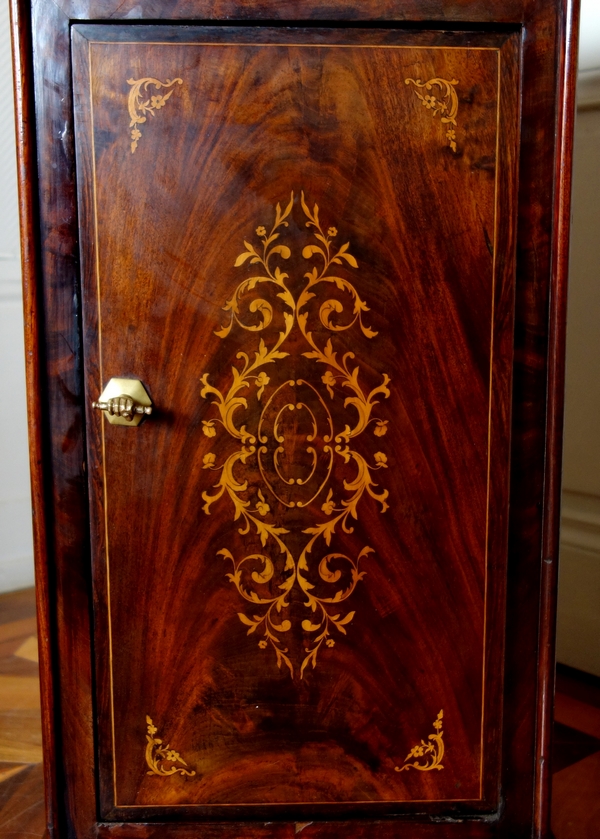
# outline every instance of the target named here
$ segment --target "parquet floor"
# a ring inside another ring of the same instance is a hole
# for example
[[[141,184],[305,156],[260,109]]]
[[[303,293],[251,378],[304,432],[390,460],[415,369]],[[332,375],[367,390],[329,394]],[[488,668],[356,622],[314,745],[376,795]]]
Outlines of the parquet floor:
[[[555,704],[555,715],[553,759],[552,828],[556,839],[600,839],[600,678],[592,677],[559,665],[557,669],[557,690]]]
[[[0,595],[0,839],[31,839],[44,836],[45,818],[43,796],[42,755],[39,688],[34,589]]]
[[[0,839],[40,839],[45,833],[37,653],[34,592],[30,590],[0,595]],[[557,681],[556,716],[554,735],[552,825],[555,839],[600,839],[600,680],[560,666]]]

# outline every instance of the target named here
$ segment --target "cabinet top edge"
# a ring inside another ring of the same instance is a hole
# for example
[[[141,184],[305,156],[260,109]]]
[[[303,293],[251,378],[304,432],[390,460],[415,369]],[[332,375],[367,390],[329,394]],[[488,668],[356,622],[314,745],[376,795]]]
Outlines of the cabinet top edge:
[[[241,25],[251,23],[295,24],[301,22],[309,24],[349,22],[356,25],[385,24],[409,26],[496,26],[518,27],[570,16],[580,0],[372,0],[367,3],[362,0],[243,0],[173,0],[168,5],[155,0],[43,0],[20,0],[39,15],[49,11],[71,23],[92,21],[140,23],[167,20],[183,24],[187,22],[226,23]]]

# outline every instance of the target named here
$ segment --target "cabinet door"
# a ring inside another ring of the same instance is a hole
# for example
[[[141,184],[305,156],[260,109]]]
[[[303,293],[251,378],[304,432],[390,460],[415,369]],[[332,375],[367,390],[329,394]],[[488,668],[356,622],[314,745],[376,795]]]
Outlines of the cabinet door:
[[[83,292],[85,382],[89,406],[113,378],[141,380],[154,410],[139,426],[90,408],[87,427],[91,506],[100,813],[105,822],[374,818],[400,814],[479,816],[498,810],[513,318],[520,40],[512,34],[381,29],[77,25],[73,27],[74,92]],[[127,386],[114,382],[102,405]]]

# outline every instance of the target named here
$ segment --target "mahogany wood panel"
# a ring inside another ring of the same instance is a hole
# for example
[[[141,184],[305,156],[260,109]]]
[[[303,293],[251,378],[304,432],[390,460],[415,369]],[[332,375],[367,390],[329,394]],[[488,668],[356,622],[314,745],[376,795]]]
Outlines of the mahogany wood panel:
[[[48,544],[47,466],[43,463],[50,444],[43,432],[43,393],[45,377],[43,366],[43,330],[41,322],[42,300],[41,276],[36,232],[38,220],[37,213],[35,166],[35,137],[32,128],[35,118],[30,67],[31,46],[28,28],[18,24],[22,11],[11,3],[11,22],[15,100],[19,210],[21,234],[21,257],[26,355],[27,399],[33,518],[33,535],[36,570],[36,584],[41,692],[45,699],[42,710],[42,728],[45,758],[44,767],[46,810],[48,814],[57,812],[56,746],[54,729],[56,692],[52,662],[54,626],[51,604],[53,599],[49,583]]]
[[[498,703],[501,669],[483,664],[501,660],[506,519],[512,313],[514,169],[518,67],[513,40],[425,36],[423,48],[398,33],[301,30],[275,31],[147,30],[123,29],[77,28],[74,87],[82,205],[92,210],[81,217],[88,400],[92,400],[111,373],[140,376],[156,399],[159,412],[134,435],[92,421],[89,436],[98,609],[98,678],[109,706],[100,731],[106,810],[156,806],[310,804],[310,813],[340,801],[368,807],[368,801],[496,801],[498,740],[481,732],[500,730]],[[182,747],[196,775],[148,779],[144,755],[146,713]],[[446,756],[439,772],[397,773],[419,727],[425,737],[443,708]],[[161,79],[174,79],[159,120],[128,124],[123,105],[149,71]],[[432,121],[416,79],[451,79],[436,86],[455,122]],[[343,255],[327,265],[323,282],[306,285],[320,246]],[[237,255],[246,239],[272,252],[272,266]],[[283,216],[271,245],[265,238],[279,196]],[[219,416],[210,402],[230,392]],[[401,759],[392,758],[397,740],[407,744]],[[290,275],[277,284],[276,263]],[[305,416],[285,422],[293,406]],[[465,93],[451,102],[460,77]]]
[[[38,500],[37,511],[53,522],[47,546],[38,541],[39,574],[48,584],[41,592],[41,615],[52,615],[53,642],[46,646],[46,714],[58,736],[58,751],[51,761],[57,772],[61,803],[50,804],[51,826],[63,836],[104,835],[107,830],[114,836],[190,835],[290,835],[302,825],[259,826],[119,825],[96,827],[99,812],[96,800],[90,626],[91,582],[84,471],[79,280],[70,84],[69,28],[71,22],[109,19],[238,20],[397,20],[408,26],[426,20],[422,28],[473,28],[470,23],[486,24],[486,38],[506,25],[521,33],[522,92],[513,382],[511,518],[507,584],[508,622],[495,647],[505,646],[506,689],[503,700],[502,804],[498,812],[479,821],[454,824],[441,820],[435,824],[362,821],[318,823],[303,828],[307,835],[340,835],[351,830],[359,835],[407,835],[524,836],[544,834],[548,790],[543,768],[553,630],[551,601],[556,553],[551,536],[557,524],[556,499],[559,455],[564,311],[565,244],[569,178],[569,140],[572,116],[572,62],[573,36],[565,31],[571,11],[567,5],[537,2],[428,4],[415,2],[362,4],[197,2],[165,4],[149,3],[48,3],[34,2],[32,24],[24,3],[15,29],[21,33],[21,59],[27,79],[34,79],[40,204],[37,232],[29,225],[29,238],[38,248],[41,266],[33,284],[43,290],[43,303],[34,309],[43,342],[29,365],[40,365],[40,384],[30,390],[35,421],[45,429],[40,445],[45,472],[46,501]],[[25,197],[24,218],[32,218],[33,199]],[[32,72],[27,45],[30,31],[34,46]],[[154,122],[163,121],[173,101],[169,100]],[[493,744],[498,732],[488,727],[485,737]],[[546,406],[547,383],[550,377],[551,404]],[[25,115],[33,103],[26,99],[20,112]],[[496,615],[492,626],[502,627],[502,615]],[[550,516],[541,516],[545,498]],[[149,131],[143,130],[141,144],[148,140]],[[538,672],[538,649],[544,651]],[[97,601],[97,615],[101,615],[102,599]],[[542,568],[546,577],[542,601]],[[50,670],[56,683],[50,688]]]

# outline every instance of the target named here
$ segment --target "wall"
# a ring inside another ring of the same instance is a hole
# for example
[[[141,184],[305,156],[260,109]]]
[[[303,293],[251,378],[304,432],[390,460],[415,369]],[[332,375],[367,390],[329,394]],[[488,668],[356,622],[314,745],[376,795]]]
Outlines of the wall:
[[[0,111],[0,226],[0,592],[22,588],[33,584],[33,570],[30,499],[25,401],[23,336],[16,179],[15,149],[8,2],[1,2],[0,7]]]
[[[568,321],[563,493],[557,649],[558,661],[600,676],[600,353],[600,72],[589,70],[580,75],[579,106],[576,132],[573,195],[573,217]]]
[[[600,328],[600,141],[600,1],[582,0],[578,88],[578,109],[575,135],[572,232],[567,344],[567,359],[562,519],[557,636],[557,657],[560,662],[600,676]]]

